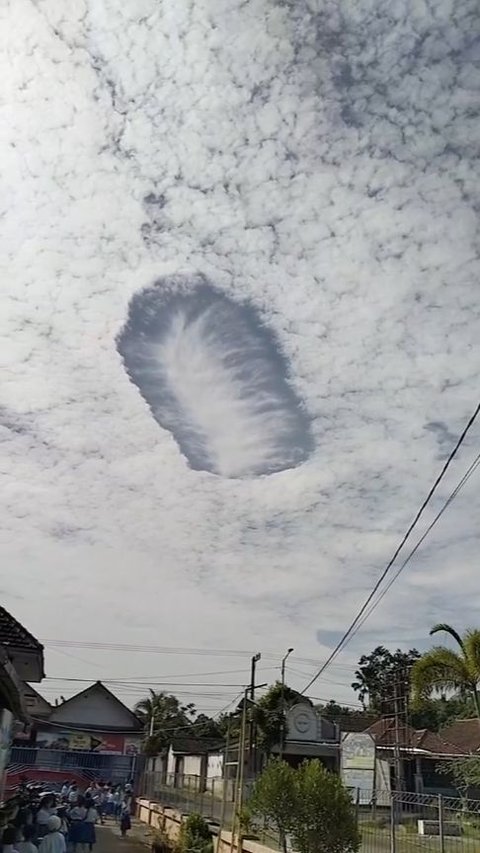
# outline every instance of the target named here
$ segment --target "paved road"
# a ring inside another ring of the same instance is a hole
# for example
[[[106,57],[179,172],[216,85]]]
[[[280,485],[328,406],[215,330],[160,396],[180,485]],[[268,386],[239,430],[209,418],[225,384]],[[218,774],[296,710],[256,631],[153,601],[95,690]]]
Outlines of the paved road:
[[[127,838],[122,838],[118,827],[113,825],[100,826],[96,826],[97,842],[94,849],[94,853],[149,853],[149,849],[142,841],[135,837],[134,833],[130,832]]]

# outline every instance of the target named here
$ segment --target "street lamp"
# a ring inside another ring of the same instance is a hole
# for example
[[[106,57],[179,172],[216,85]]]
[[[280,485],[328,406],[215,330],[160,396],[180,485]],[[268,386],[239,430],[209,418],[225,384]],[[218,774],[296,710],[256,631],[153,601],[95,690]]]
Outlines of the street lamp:
[[[285,735],[285,671],[287,659],[294,650],[293,648],[289,648],[282,660],[281,669],[281,735],[279,749],[279,759],[282,760]]]

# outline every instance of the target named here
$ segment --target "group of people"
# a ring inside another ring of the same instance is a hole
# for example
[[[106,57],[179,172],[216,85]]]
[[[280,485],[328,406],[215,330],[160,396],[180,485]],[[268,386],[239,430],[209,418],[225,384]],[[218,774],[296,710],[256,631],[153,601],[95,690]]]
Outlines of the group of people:
[[[120,825],[121,835],[125,836],[131,827],[132,793],[131,783],[123,786],[94,782],[84,791],[80,790],[76,783],[65,781],[59,795],[26,786],[18,793],[16,809],[2,835],[2,853],[66,853],[67,849],[77,853],[78,847],[82,851],[92,851],[96,840],[95,826],[99,821],[102,825],[109,816]]]

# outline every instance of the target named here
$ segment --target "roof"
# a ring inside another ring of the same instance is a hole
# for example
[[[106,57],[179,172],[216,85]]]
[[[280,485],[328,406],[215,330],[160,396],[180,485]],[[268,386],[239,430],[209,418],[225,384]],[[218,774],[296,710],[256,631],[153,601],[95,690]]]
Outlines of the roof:
[[[469,719],[457,720],[442,730],[441,733],[442,737],[453,743],[462,750],[463,754],[468,754],[476,752],[480,750],[480,721],[476,718]]]
[[[398,740],[399,749],[432,754],[436,756],[459,756],[463,754],[462,750],[443,735],[425,729],[417,730],[407,725],[401,723],[396,731],[395,721],[391,718],[382,718],[367,728],[366,732],[372,735],[375,739],[376,746],[380,748],[393,748]]]
[[[52,708],[51,721],[54,725],[56,713],[60,711],[64,721],[71,725],[76,725],[75,719],[70,720],[65,720],[64,713],[65,708],[73,706],[81,697],[86,698],[93,693],[101,693],[111,701],[126,714],[130,721],[129,730],[136,731],[143,731],[143,724],[139,718],[114,694],[101,682],[97,681],[78,693],[68,699],[60,705]],[[83,731],[121,732],[125,733],[126,725],[117,725],[111,726],[103,724],[94,725],[85,722],[81,722],[81,727]],[[48,729],[48,719],[46,725]]]
[[[0,643],[6,648],[42,653],[44,647],[33,635],[4,608],[0,606]]]
[[[208,753],[217,752],[223,748],[224,744],[223,740],[209,738],[173,737],[171,743],[172,752],[179,754],[192,755],[203,755]]]
[[[331,721],[338,724],[342,732],[349,733],[360,733],[365,731],[367,726],[371,726],[378,721],[378,715],[360,712],[359,713],[349,714],[342,714],[336,717],[332,717]],[[328,715],[321,714],[329,719]]]

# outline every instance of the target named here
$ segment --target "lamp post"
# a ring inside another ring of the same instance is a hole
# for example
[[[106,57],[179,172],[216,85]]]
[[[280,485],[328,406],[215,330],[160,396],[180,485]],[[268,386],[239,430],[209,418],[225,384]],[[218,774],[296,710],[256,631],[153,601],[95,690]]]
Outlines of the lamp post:
[[[279,749],[279,760],[283,760],[283,754],[285,734],[285,671],[287,659],[294,650],[293,648],[289,648],[282,660],[281,669],[281,735]]]

